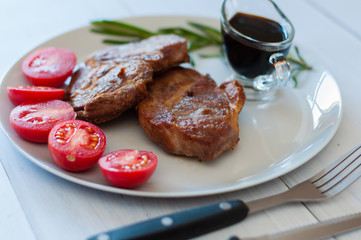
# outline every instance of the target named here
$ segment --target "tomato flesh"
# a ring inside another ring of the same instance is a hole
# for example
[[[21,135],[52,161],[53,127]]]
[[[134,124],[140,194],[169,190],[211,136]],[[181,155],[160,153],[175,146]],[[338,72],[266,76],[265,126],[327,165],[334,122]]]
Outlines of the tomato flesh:
[[[11,87],[7,87],[7,90],[8,96],[11,102],[16,106],[23,103],[33,101],[39,100],[43,101],[50,100],[62,100],[65,94],[65,90],[57,88],[42,86],[15,86]]]
[[[72,51],[66,49],[54,47],[45,48],[39,49],[29,54],[24,60],[22,64],[22,70],[24,74],[29,81],[35,85],[40,86],[60,87],[65,81],[72,73],[77,61],[76,56]]]
[[[133,188],[138,186],[146,182],[153,174],[156,168],[158,161],[157,157],[154,153],[147,151],[136,150],[130,149],[124,149],[122,150],[118,150],[107,154],[100,158],[98,163],[101,170],[105,178],[113,185],[117,187],[128,188]]]
[[[103,153],[106,147],[106,137],[103,131],[98,127],[88,122],[80,120],[70,120],[68,121],[64,121],[59,123],[54,126],[49,134],[48,143],[49,151],[53,159],[59,166],[68,171],[72,171],[72,172],[85,170],[95,165]]]
[[[10,123],[12,127],[18,135],[27,140],[32,142],[41,143],[46,143],[48,140],[48,135],[52,127],[58,122],[71,119],[75,119],[76,115],[75,111],[73,109],[69,103],[59,100],[52,100],[48,101],[40,101],[30,102],[19,105],[12,110],[9,117]]]

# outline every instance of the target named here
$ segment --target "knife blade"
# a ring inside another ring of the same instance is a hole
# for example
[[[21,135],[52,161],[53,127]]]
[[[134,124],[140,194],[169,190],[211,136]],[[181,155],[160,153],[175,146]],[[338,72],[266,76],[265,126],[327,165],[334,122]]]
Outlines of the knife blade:
[[[288,239],[297,240],[317,240],[333,236],[339,234],[354,230],[361,227],[361,213],[356,213],[358,214],[354,214],[336,218],[326,221],[313,224],[283,232],[258,237],[246,238],[241,238],[243,240],[290,240]],[[240,238],[233,237],[229,239],[235,240]]]

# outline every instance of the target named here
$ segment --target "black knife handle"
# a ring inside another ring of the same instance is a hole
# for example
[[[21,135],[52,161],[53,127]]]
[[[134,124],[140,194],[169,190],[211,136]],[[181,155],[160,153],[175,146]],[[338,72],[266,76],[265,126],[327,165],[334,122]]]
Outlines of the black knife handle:
[[[187,239],[211,232],[225,227],[241,221],[247,216],[249,209],[243,201],[239,200],[230,200],[182,211],[137,223],[107,232],[101,233],[88,239],[91,240],[98,240],[102,239],[113,240],[142,240],[147,239],[168,240]]]

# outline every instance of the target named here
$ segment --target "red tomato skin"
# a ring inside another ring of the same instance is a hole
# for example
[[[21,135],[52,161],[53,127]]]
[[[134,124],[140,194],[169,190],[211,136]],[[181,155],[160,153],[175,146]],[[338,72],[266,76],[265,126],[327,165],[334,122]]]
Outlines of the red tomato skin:
[[[140,169],[132,169],[128,170],[120,168],[111,167],[111,162],[116,161],[112,156],[119,154],[121,155],[127,152],[132,151],[137,151],[133,149],[122,149],[109,153],[105,155],[99,159],[98,164],[104,177],[113,185],[117,187],[124,188],[134,188],[139,186],[148,181],[153,174],[156,169],[158,162],[158,158],[154,153],[147,151],[138,151],[141,155],[143,154],[147,156],[151,161],[151,163],[145,166]]]
[[[77,59],[75,53],[67,49],[60,48],[56,47],[49,47],[36,50],[25,57],[25,58],[22,64],[22,70],[26,78],[34,85],[39,86],[59,87],[64,84],[65,80],[71,75],[74,68],[76,64]]]
[[[69,103],[59,100],[51,100],[49,101],[38,101],[21,104],[14,108],[11,112],[9,117],[10,123],[15,132],[24,139],[31,142],[40,143],[46,143],[48,140],[48,135],[51,129],[57,122],[70,119],[75,119],[76,115],[75,111],[73,109]],[[52,113],[52,116],[46,116],[46,120],[41,113],[46,113],[44,114]]]
[[[59,166],[68,171],[73,172],[77,172],[86,170],[90,168],[95,165],[104,152],[106,147],[106,137],[103,131],[98,127],[88,122],[80,120],[71,120],[67,121],[60,122],[53,127],[49,134],[48,141],[48,146],[50,154],[55,163]],[[79,144],[72,144],[73,139],[67,140],[67,144],[63,144],[57,141],[56,137],[58,130],[62,128],[68,124],[73,124],[77,129],[82,128],[91,127],[98,136],[99,138],[99,142],[96,147],[92,150],[87,149]],[[71,158],[68,156],[72,156]]]
[[[41,86],[10,86],[12,87],[7,87],[7,90],[8,96],[11,102],[16,106],[26,102],[34,101],[61,100],[62,100],[65,94],[65,90],[57,88]]]

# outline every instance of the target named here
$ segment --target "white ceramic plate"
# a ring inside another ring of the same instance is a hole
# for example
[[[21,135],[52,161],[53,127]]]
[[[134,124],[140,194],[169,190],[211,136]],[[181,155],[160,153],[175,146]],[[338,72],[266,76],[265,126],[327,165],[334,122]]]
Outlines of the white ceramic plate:
[[[0,88],[1,105],[0,119],[3,129],[15,146],[29,159],[42,168],[60,177],[82,185],[101,190],[128,195],[151,197],[184,197],[199,196],[222,193],[241,189],[265,182],[287,173],[309,160],[321,150],[331,139],[339,126],[342,114],[342,106],[340,93],[337,83],[329,73],[321,66],[319,61],[305,49],[301,49],[304,56],[313,66],[314,70],[303,74],[298,88],[286,87],[280,91],[275,101],[265,103],[247,102],[240,116],[239,122],[240,128],[240,140],[235,149],[226,152],[216,159],[208,162],[200,161],[196,159],[172,155],[165,152],[147,138],[140,126],[134,113],[124,115],[117,119],[100,126],[105,132],[108,142],[106,152],[127,148],[150,150],[157,154],[159,158],[159,165],[153,176],[147,183],[136,189],[130,190],[111,187],[103,177],[97,166],[88,171],[77,173],[66,172],[60,168],[52,161],[46,144],[36,144],[25,141],[16,135],[9,124],[8,117],[13,107],[7,97],[6,87],[29,84],[22,74],[21,69],[22,58],[14,65],[2,81]],[[93,51],[106,47],[101,41],[105,37],[89,32],[90,27],[84,27],[61,35],[46,42],[37,47],[56,46],[71,49],[77,54],[79,62]],[[160,27],[175,26],[186,26],[187,21],[199,22],[219,27],[218,20],[192,17],[175,16],[153,16],[127,19],[123,20],[143,27],[156,30]],[[196,68],[203,73],[208,73],[219,83],[229,76],[230,72],[224,62],[217,58],[209,59],[200,59],[195,54]],[[215,49],[204,50],[210,52]]]

